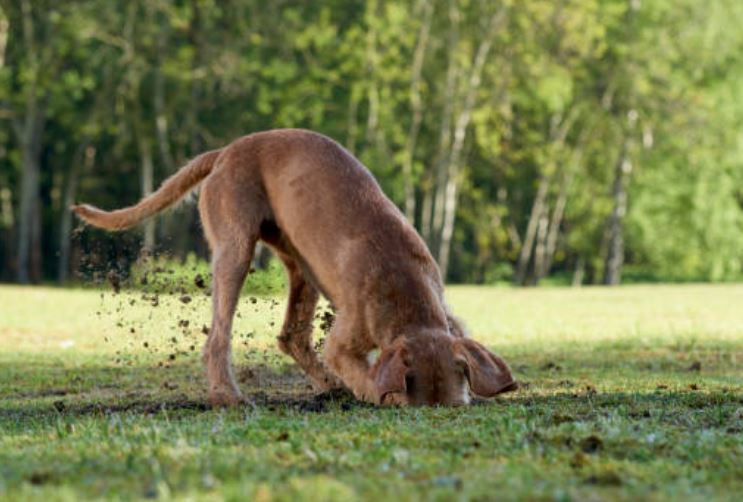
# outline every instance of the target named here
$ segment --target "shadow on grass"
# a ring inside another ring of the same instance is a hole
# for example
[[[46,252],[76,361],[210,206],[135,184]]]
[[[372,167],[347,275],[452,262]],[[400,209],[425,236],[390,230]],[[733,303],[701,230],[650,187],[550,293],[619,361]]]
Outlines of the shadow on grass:
[[[206,382],[200,364],[193,361],[161,367],[157,365],[117,366],[87,366],[80,368],[63,368],[51,363],[0,363],[0,422],[10,420],[47,420],[65,416],[73,417],[109,415],[119,413],[154,415],[166,412],[198,413],[212,410],[205,393]],[[321,413],[333,410],[347,411],[359,408],[371,408],[370,404],[357,400],[349,391],[340,389],[319,393],[314,392],[304,374],[294,365],[271,366],[261,363],[237,366],[237,379],[246,399],[245,409],[288,410],[310,413]]]
[[[642,393],[608,392],[589,395],[562,394],[554,395],[525,395],[519,392],[511,396],[489,400],[475,399],[472,412],[481,413],[508,414],[518,421],[532,421],[543,426],[555,426],[565,423],[594,423],[612,416],[619,416],[625,421],[636,423],[645,421],[696,429],[700,427],[720,429],[730,434],[740,434],[743,430],[734,417],[743,404],[743,396],[732,393],[692,393],[688,392]],[[204,400],[182,397],[165,399],[116,399],[82,403],[65,404],[62,400],[44,404],[39,402],[24,404],[18,403],[0,408],[0,422],[20,424],[29,421],[42,424],[52,424],[59,420],[74,420],[86,417],[99,418],[121,414],[136,416],[166,416],[170,419],[187,418],[211,412],[213,408]],[[283,412],[316,414],[359,411],[373,409],[372,405],[357,400],[347,391],[335,391],[318,394],[308,394],[292,396],[270,396],[263,392],[247,394],[252,403],[241,408],[246,411],[261,410],[271,412]],[[468,413],[464,407],[458,413]]]
[[[203,371],[199,360],[191,359],[161,367],[156,363],[119,366],[89,364],[81,367],[66,367],[51,361],[0,361],[0,422],[23,420],[47,421],[65,417],[103,416],[120,413],[140,415],[157,415],[165,412],[188,415],[212,410],[206,399]],[[661,388],[631,392],[597,392],[593,387],[548,388],[526,384],[521,390],[491,400],[475,399],[472,405],[479,409],[490,407],[496,412],[559,414],[558,422],[589,421],[601,415],[618,412],[631,419],[663,418],[664,413],[676,414],[715,408],[734,409],[743,405],[743,395],[736,391],[692,389],[684,390]],[[320,413],[371,408],[369,404],[358,401],[348,391],[336,391],[318,394],[313,392],[306,377],[295,365],[272,365],[259,362],[238,365],[237,375],[240,385],[249,402],[245,409],[261,409],[269,411],[290,410],[301,413]],[[554,377],[555,369],[546,365],[535,372],[540,374],[539,381]]]

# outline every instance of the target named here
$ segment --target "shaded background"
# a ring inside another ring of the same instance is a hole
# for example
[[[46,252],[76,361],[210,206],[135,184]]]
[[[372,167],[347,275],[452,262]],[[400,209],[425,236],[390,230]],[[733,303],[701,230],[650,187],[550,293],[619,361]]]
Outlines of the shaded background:
[[[142,249],[171,252],[175,259],[207,255],[193,202],[135,231],[112,235],[92,230],[78,231],[66,207],[76,200],[111,208],[131,204],[193,156],[250,132],[279,127],[306,127],[334,137],[369,166],[385,190],[420,231],[450,282],[614,284],[624,281],[729,281],[741,279],[743,250],[743,2],[730,0],[563,0],[255,1],[0,0],[0,280],[23,282],[75,281],[74,272],[115,268],[126,274]]]

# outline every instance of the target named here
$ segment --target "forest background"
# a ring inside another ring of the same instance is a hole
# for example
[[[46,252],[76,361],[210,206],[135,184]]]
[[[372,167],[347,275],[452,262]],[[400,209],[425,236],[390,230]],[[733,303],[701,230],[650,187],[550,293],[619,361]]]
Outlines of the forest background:
[[[736,0],[389,0],[257,1],[0,0],[0,281],[67,283],[113,267],[126,275],[143,248],[182,259],[190,253],[207,258],[193,202],[123,236],[80,230],[67,209],[76,200],[111,208],[131,204],[197,154],[251,132],[282,127],[306,127],[334,137],[369,167],[384,189],[424,237],[449,282],[537,284],[544,283],[580,284],[658,281],[735,281],[743,277],[743,2]]]

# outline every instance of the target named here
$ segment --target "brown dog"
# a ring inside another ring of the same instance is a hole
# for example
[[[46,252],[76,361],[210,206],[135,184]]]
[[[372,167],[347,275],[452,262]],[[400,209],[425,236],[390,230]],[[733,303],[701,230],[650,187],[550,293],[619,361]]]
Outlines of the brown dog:
[[[238,403],[242,399],[233,375],[230,344],[232,318],[257,240],[265,241],[285,264],[290,279],[290,293],[284,325],[278,339],[281,350],[293,357],[312,380],[317,390],[328,390],[339,383],[326,371],[312,347],[312,320],[319,292],[326,296],[337,309],[337,316],[326,343],[324,359],[330,370],[359,398],[376,403],[461,405],[469,402],[468,387],[477,396],[490,397],[517,387],[505,362],[468,337],[445,305],[439,269],[420,237],[391,201],[387,199],[368,170],[340,145],[325,136],[305,130],[276,130],[244,136],[222,149],[199,155],[165,182],[157,191],[130,208],[107,212],[85,204],[72,207],[78,217],[95,226],[112,230],[127,229],[178,201],[202,180],[199,208],[205,232],[213,253],[213,322],[203,353],[209,385],[210,400],[214,405]],[[377,347],[382,352],[371,367],[366,356]]]

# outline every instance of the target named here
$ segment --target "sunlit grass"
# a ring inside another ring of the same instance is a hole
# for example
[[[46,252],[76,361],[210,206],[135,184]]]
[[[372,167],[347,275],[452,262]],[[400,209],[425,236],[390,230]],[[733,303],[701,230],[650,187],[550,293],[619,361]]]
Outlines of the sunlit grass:
[[[243,297],[235,325],[235,357],[244,390],[258,402],[257,409],[205,410],[205,385],[199,358],[203,326],[209,324],[210,298],[202,291],[185,303],[179,294],[158,296],[157,307],[140,293],[0,286],[0,498],[77,499],[84,497],[140,498],[147,497],[324,500],[390,497],[402,500],[426,499],[734,499],[743,487],[743,286],[686,286],[516,290],[507,288],[449,287],[447,300],[477,338],[510,361],[523,389],[487,404],[461,409],[374,409],[343,400],[313,403],[302,377],[274,347],[284,310],[283,299]]]

